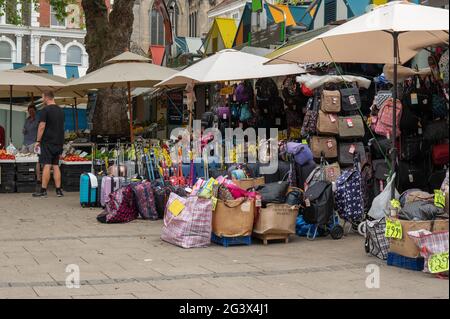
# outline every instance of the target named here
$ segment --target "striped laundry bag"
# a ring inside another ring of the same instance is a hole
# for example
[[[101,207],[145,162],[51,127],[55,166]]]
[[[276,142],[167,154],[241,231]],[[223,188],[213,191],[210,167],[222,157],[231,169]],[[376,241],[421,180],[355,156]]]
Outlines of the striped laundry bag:
[[[191,197],[181,197],[172,192],[167,203],[161,239],[167,242],[183,248],[196,248],[209,246],[211,241],[212,223],[212,212],[213,208],[211,199],[205,199],[193,196]]]
[[[448,264],[449,240],[449,231],[443,231],[431,232],[424,230],[420,230],[418,231],[412,231],[408,232],[408,234],[418,247],[421,255],[425,260],[423,272],[430,273],[429,266],[429,259],[434,255],[447,252],[447,266]],[[436,274],[440,277],[448,277],[448,271]]]

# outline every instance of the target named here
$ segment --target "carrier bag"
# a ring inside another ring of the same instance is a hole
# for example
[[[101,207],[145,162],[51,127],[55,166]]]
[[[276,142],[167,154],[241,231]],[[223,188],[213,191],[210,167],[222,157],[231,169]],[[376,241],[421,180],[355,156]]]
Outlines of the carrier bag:
[[[313,156],[316,159],[320,159],[322,156],[327,159],[338,158],[338,148],[336,138],[332,137],[325,137],[313,136],[310,143]]]
[[[387,260],[389,249],[389,240],[385,237],[386,223],[386,218],[381,218],[383,219],[372,221],[366,220],[366,236],[365,247],[366,253],[374,256],[378,258],[383,260]]]
[[[135,203],[134,198],[132,187],[130,185],[121,188],[118,190],[110,194],[107,202],[106,203],[106,214],[100,214],[97,219],[101,222],[110,224],[115,223],[127,223],[134,220],[138,217],[138,210]]]
[[[206,247],[210,245],[212,226],[212,201],[209,199],[204,199],[194,196],[186,198],[179,196],[172,192],[167,203],[161,239],[167,242],[180,247],[185,248]]]
[[[381,219],[390,214],[390,210],[391,192],[392,188],[390,187],[395,187],[394,183],[395,177],[395,173],[393,175],[385,188],[381,194],[380,194],[373,200],[372,205],[368,213],[371,218],[377,220]],[[395,192],[395,198],[397,199],[401,196],[396,189]]]
[[[243,197],[235,200],[218,200],[215,212],[213,213],[212,228],[213,233],[219,237],[233,237],[248,236],[252,234],[255,214],[255,200]]]
[[[133,191],[139,214],[143,219],[150,220],[158,220],[158,213],[156,209],[154,192],[151,183],[147,181],[143,181],[145,182],[131,184]]]
[[[448,267],[449,237],[449,232],[447,231],[432,232],[421,230],[423,231],[412,231],[408,232],[408,236],[413,240],[419,249],[421,255],[424,259],[424,264],[425,266],[423,271],[426,273],[430,273],[431,272],[448,277],[448,270],[446,271],[439,272],[440,267],[435,267],[439,265],[434,265],[435,262],[438,263],[439,261],[434,261],[436,260],[433,256],[438,254],[447,253],[447,269]]]

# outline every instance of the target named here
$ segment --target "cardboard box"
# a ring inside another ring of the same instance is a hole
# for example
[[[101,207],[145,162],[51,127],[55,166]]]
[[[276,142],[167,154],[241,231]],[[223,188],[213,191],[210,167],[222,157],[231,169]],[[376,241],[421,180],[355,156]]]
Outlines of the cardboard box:
[[[391,239],[390,244],[390,251],[399,255],[412,258],[415,258],[419,256],[419,250],[414,242],[408,235],[408,231],[415,231],[423,229],[430,231],[440,231],[449,230],[449,220],[423,221],[412,221],[400,220],[402,227],[402,240],[397,240]]]
[[[258,186],[263,185],[265,184],[265,180],[264,177],[261,177],[257,178],[253,178],[238,180],[234,179],[232,180],[234,184],[235,184],[242,189],[247,190],[252,188],[256,188]]]
[[[241,198],[241,199],[225,201],[218,200],[215,212],[213,212],[212,227],[213,233],[219,237],[233,237],[248,236],[252,234],[255,212],[255,200],[246,198]]]
[[[256,218],[256,224],[255,222],[254,232],[258,234],[295,234],[296,228],[296,222],[298,214],[299,208],[298,206],[293,206],[285,204],[268,204],[266,208],[261,208],[260,212]]]

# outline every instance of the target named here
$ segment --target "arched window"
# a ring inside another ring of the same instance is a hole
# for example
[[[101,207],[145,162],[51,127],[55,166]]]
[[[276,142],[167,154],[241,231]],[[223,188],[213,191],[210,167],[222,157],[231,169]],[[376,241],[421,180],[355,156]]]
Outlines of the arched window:
[[[82,63],[82,49],[79,47],[74,45],[74,46],[69,47],[67,51],[67,64],[70,65],[81,65]]]
[[[168,9],[170,16],[171,23],[172,25],[173,35],[176,36],[178,35],[178,23],[180,11],[178,6],[177,1],[173,1],[169,3]]]
[[[150,25],[151,43],[153,45],[165,45],[165,40],[164,35],[165,35],[163,18],[159,12],[154,8],[150,11],[150,21],[151,21]]]
[[[0,44],[0,63],[8,63],[12,62],[12,49],[10,44],[4,41],[1,41]]]
[[[45,52],[45,63],[50,64],[60,64],[61,62],[61,51],[59,47],[55,44],[49,44],[46,49]]]

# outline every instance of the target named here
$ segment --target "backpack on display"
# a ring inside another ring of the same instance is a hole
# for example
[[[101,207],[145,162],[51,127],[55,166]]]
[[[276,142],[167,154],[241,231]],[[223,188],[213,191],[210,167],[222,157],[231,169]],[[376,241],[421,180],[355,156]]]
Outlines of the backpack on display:
[[[339,113],[341,110],[341,94],[340,92],[336,90],[336,91],[323,90],[321,94],[321,108],[320,106],[321,111],[328,113]]]
[[[318,112],[320,102],[320,98],[321,97],[316,94],[316,98],[310,98],[308,101],[307,106],[307,110],[304,119],[301,131],[302,136],[312,135],[316,133],[317,132],[317,128]]]
[[[235,92],[236,101],[239,103],[245,103],[250,101],[250,96],[249,91],[245,84],[246,83],[241,83],[236,87]]]
[[[343,139],[354,138],[360,138],[364,137],[365,133],[365,129],[363,120],[360,115],[356,115],[352,116],[339,116],[339,137]]]
[[[433,118],[435,119],[442,118],[446,118],[448,115],[448,103],[446,99],[443,95],[444,94],[436,93],[432,95],[432,108]]]
[[[407,136],[402,139],[401,150],[401,158],[408,161],[416,159],[422,155],[422,137],[418,136]]]
[[[311,144],[311,148],[314,158],[319,159],[323,156],[323,157],[327,159],[336,158],[338,157],[338,148],[336,138],[332,137],[326,137],[312,136],[310,144]]]
[[[279,91],[277,86],[275,82],[272,78],[264,78],[258,80],[255,85],[257,93],[257,96],[259,99],[266,100],[279,96]]]
[[[202,114],[201,122],[202,126],[206,128],[210,128],[213,126],[215,117],[213,112],[206,112]]]
[[[359,110],[361,107],[361,99],[360,95],[359,90],[356,86],[351,88],[340,89],[341,99],[341,107],[344,112],[351,112]]]
[[[427,179],[427,175],[423,168],[416,165],[411,162],[404,161],[400,161],[398,169],[398,184],[397,188],[400,193],[402,193],[407,190],[414,188],[425,189]]]
[[[393,100],[394,99],[390,98],[383,104],[378,114],[375,125],[375,132],[380,135],[386,136],[387,137],[391,137],[393,133],[393,113],[394,105]],[[402,105],[400,100],[397,100],[396,110],[397,120],[396,127],[397,137],[401,136],[400,126],[400,122],[402,111]]]
[[[418,132],[420,125],[420,119],[408,106],[404,106],[403,108],[401,117],[400,122],[400,129],[403,135],[415,134]]]
[[[231,116],[231,112],[229,107],[225,106],[221,106],[217,108],[217,113],[219,120],[223,121],[227,121],[229,120]]]
[[[449,137],[449,126],[448,121],[444,119],[444,120],[433,121],[427,124],[425,127],[423,134],[423,138],[425,143],[428,144],[436,144]]]
[[[242,105],[240,110],[239,121],[244,122],[248,121],[249,120],[253,117],[253,115],[248,104],[246,103]]]
[[[448,165],[449,163],[449,145],[447,142],[446,144],[442,144],[434,145],[432,148],[432,160],[433,164],[437,166]]]
[[[339,124],[338,117],[336,114],[332,113],[326,113],[321,110],[319,110],[317,124],[317,131],[319,134],[328,135],[338,135],[339,133]]]

